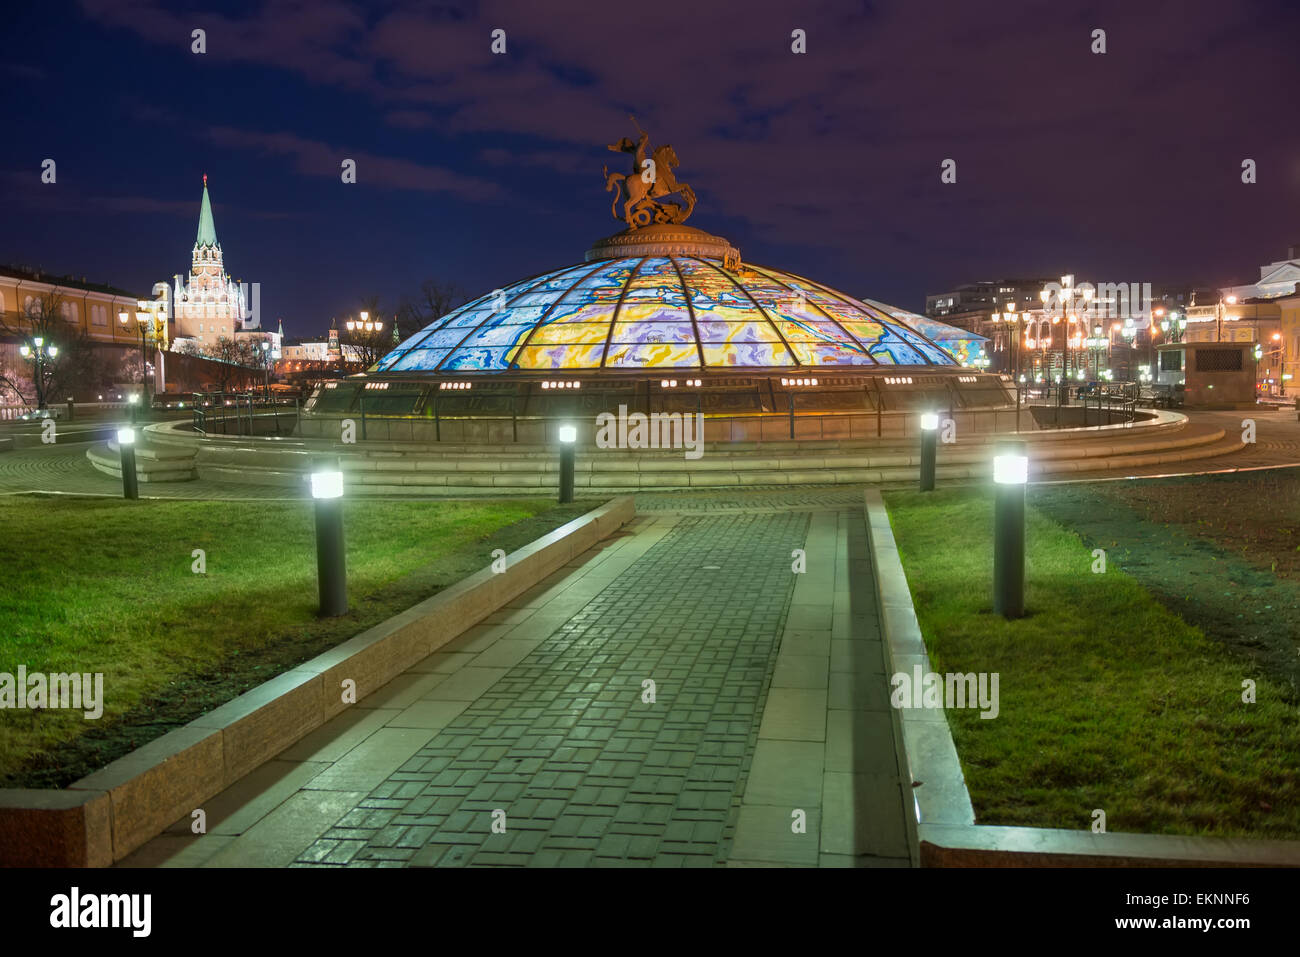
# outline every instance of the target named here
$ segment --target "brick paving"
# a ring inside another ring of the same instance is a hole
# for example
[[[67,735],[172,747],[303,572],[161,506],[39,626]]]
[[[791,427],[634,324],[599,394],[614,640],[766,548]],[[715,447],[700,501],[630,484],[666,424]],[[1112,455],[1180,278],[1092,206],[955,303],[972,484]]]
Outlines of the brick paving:
[[[663,538],[502,677],[298,858],[297,865],[524,866],[716,866],[726,859],[775,657],[794,586],[789,555],[805,541],[809,514],[789,512],[771,515],[686,518],[675,524]],[[505,813],[505,833],[492,833],[493,811]],[[643,682],[655,681],[655,703],[643,702]]]

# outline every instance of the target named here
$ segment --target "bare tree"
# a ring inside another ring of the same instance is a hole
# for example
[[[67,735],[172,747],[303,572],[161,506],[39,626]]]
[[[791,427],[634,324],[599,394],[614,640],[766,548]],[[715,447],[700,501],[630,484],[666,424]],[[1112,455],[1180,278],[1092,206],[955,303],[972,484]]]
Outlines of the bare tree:
[[[467,300],[467,296],[461,287],[453,283],[445,283],[437,280],[430,279],[423,281],[416,296],[402,300],[398,310],[398,318],[406,335],[410,335],[445,315]]]
[[[212,372],[216,379],[222,392],[228,391],[232,383],[247,384],[251,370],[260,369],[262,359],[254,343],[244,338],[232,338],[223,336],[218,338],[215,343],[208,345],[190,341],[181,348],[182,353],[213,361]]]
[[[14,313],[0,314],[0,338],[18,341],[27,354],[13,367],[0,367],[0,390],[15,394],[24,405],[46,408],[49,396],[64,393],[70,394],[79,386],[100,385],[104,371],[104,362],[95,345],[83,329],[68,322],[64,314],[65,298],[54,289],[34,298]]]

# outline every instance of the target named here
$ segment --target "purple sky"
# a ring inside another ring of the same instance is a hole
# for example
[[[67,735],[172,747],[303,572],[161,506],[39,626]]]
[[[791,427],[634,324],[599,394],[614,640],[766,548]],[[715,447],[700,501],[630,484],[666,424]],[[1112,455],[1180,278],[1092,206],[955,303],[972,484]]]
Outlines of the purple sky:
[[[455,282],[474,294],[580,260],[592,240],[616,231],[600,167],[622,168],[604,145],[634,133],[628,113],[682,159],[677,174],[700,195],[691,224],[729,237],[747,259],[804,273],[850,292],[920,309],[926,295],[975,279],[1074,272],[1079,281],[1244,282],[1300,240],[1299,3],[864,2],[594,4],[584,1],[447,4],[310,2],[235,3],[220,14],[144,0],[29,5],[9,32],[23,38],[1,65],[10,123],[0,146],[0,259],[111,282],[138,292],[188,267],[203,173],[209,173],[218,234],[235,277],[262,283],[263,322],[282,317],[290,336],[318,333],[369,295],[380,295],[388,312],[425,277]],[[342,159],[357,160],[358,184],[340,183]],[[40,163],[58,161],[58,183],[40,184]],[[508,53],[490,54],[490,32],[505,29]],[[207,30],[207,54],[189,52],[194,28]],[[957,184],[940,183],[940,164],[957,161]],[[795,28],[807,31],[807,54],[789,50]],[[1240,182],[1246,157],[1258,165],[1257,184]],[[1106,54],[1089,51],[1096,28],[1106,30]]]

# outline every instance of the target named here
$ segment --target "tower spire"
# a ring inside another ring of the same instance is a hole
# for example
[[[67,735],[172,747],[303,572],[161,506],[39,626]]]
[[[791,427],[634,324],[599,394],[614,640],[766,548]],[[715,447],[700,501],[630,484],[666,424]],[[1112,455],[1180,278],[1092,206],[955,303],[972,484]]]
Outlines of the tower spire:
[[[207,185],[207,177],[205,173],[203,177],[204,183],[196,242],[196,246],[217,246],[217,240]]]

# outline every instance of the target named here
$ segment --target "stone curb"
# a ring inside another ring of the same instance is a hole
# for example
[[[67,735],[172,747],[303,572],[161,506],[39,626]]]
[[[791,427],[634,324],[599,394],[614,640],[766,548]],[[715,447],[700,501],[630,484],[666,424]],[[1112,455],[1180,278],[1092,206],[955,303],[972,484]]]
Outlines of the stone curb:
[[[1089,830],[978,825],[944,711],[896,709],[901,717],[906,764],[912,779],[922,867],[1040,867],[1044,866],[1159,867],[1300,867],[1300,842],[1126,833],[1093,833]],[[882,639],[886,648],[888,673],[909,672],[918,663],[926,674],[931,668],[881,491],[869,488],[864,493],[870,547],[880,605]]]
[[[636,510],[631,496],[618,497],[509,554],[505,573],[495,574],[488,567],[312,659],[151,742],[62,790],[0,789],[0,866],[108,866],[124,857],[265,762],[346,709],[340,688],[345,680],[355,681],[358,702],[631,521]]]

